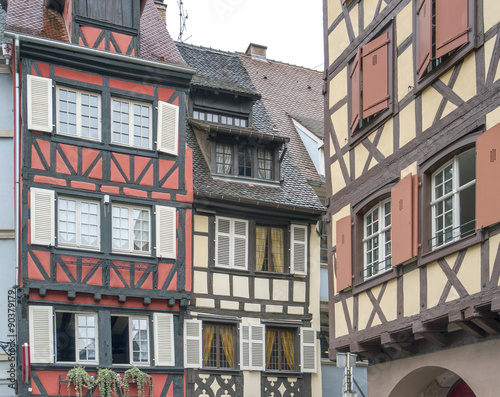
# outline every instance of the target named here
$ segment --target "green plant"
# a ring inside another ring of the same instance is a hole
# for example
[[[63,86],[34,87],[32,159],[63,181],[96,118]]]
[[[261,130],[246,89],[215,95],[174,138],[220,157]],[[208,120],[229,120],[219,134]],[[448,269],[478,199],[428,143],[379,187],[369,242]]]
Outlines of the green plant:
[[[117,387],[119,387],[119,380],[116,372],[111,369],[107,368],[102,368],[98,370],[96,384],[99,388],[100,394],[101,397],[113,397],[113,395],[118,395]]]
[[[84,395],[82,389],[84,388],[91,389],[94,387],[95,383],[94,379],[88,374],[84,367],[80,366],[76,366],[68,371],[67,378],[68,396],[70,396],[70,387],[73,383],[76,393],[76,397],[83,397]]]
[[[125,395],[128,397],[129,395],[129,389],[130,387],[129,382],[131,381],[137,383],[138,393],[138,397],[145,397],[144,392],[145,386],[148,385],[149,387],[149,394],[151,394],[151,383],[152,379],[150,375],[142,371],[138,368],[134,366],[126,371],[125,371],[123,379],[123,386],[125,391]]]

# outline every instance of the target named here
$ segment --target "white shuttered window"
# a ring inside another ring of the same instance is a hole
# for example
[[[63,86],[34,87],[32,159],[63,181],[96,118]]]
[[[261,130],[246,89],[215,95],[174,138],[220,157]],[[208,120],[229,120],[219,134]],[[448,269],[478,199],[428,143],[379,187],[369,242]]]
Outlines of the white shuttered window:
[[[218,217],[216,219],[216,232],[215,265],[221,267],[231,268],[244,270],[248,270],[248,221],[237,219]]]
[[[29,306],[29,334],[31,363],[54,363],[53,321],[53,308],[49,306]]]
[[[156,250],[158,258],[159,257],[176,259],[176,209],[172,207],[160,206],[156,206],[156,233],[157,243]]]
[[[184,368],[201,368],[202,364],[202,322],[198,320],[187,320],[187,318],[184,322]]]
[[[28,129],[47,132],[52,132],[53,124],[52,95],[52,80],[50,79],[31,75],[27,75],[27,91],[28,113]]]
[[[300,329],[301,355],[301,372],[306,373],[316,373],[317,371],[316,365],[317,359],[316,336],[316,330],[312,328],[306,328],[304,327]]]
[[[55,233],[54,222],[54,191],[45,189],[31,188],[30,193],[30,207],[31,229],[31,244],[46,245],[44,246],[54,245],[54,237]]]
[[[159,151],[175,155],[178,155],[178,135],[179,113],[179,107],[175,105],[160,101],[158,103],[158,110],[157,147]]]
[[[155,366],[175,366],[174,332],[174,328],[173,315],[168,313],[154,313],[153,317],[154,327],[155,360]]]
[[[245,324],[240,324],[240,366],[241,370],[248,370],[263,371],[265,368],[265,325]]]
[[[302,275],[307,275],[307,227],[299,225],[291,225],[291,273]]]

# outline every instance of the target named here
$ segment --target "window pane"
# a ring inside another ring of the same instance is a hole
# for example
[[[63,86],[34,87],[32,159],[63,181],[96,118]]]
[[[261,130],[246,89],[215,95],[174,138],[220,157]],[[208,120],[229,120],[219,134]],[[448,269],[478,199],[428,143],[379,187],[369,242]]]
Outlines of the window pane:
[[[112,364],[129,364],[130,360],[129,345],[130,347],[129,338],[129,318],[122,316],[111,316],[111,334],[112,356]]]
[[[257,154],[258,162],[258,177],[265,179],[272,179],[273,177],[272,168],[273,170],[273,156],[271,150],[266,150],[260,149]]]
[[[231,145],[227,144],[217,143],[216,148],[216,172],[222,174],[232,174],[232,149]]]
[[[129,249],[129,212],[128,208],[113,206],[112,213],[112,231],[113,249]]]
[[[252,164],[251,160],[252,152],[250,148],[240,148],[242,147],[238,148],[238,167],[239,173],[238,171],[239,176],[243,176],[250,177],[252,176]]]
[[[58,228],[59,232],[58,235],[58,239],[59,243],[64,244],[70,244],[75,245],[77,244],[76,225],[76,200],[61,199],[58,200],[59,207],[58,214]]]
[[[133,209],[133,237],[134,251],[149,252],[149,211],[145,210]]]
[[[75,315],[72,313],[66,313],[56,312],[55,315],[56,319],[55,323],[56,349],[56,361],[61,362],[75,362],[76,360],[75,326]]]

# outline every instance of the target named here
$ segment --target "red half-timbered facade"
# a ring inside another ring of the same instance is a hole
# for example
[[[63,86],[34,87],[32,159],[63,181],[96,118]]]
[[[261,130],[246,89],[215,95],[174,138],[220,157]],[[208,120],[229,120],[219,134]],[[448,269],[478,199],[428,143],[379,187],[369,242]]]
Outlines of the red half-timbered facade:
[[[18,382],[18,393],[48,396],[68,395],[66,373],[76,365],[84,366],[91,375],[100,368],[111,368],[120,374],[134,365],[152,376],[151,396],[184,396],[184,379],[182,337],[184,311],[188,304],[191,288],[192,212],[193,191],[192,152],[185,144],[185,98],[193,72],[182,59],[169,35],[153,1],[102,1],[81,0],[24,2],[17,0],[9,2],[6,31],[16,45],[13,69],[20,81],[14,98],[19,107],[19,122],[15,131],[19,138],[17,150],[20,159],[19,200],[19,234],[18,345],[29,343],[31,362],[31,380]]]

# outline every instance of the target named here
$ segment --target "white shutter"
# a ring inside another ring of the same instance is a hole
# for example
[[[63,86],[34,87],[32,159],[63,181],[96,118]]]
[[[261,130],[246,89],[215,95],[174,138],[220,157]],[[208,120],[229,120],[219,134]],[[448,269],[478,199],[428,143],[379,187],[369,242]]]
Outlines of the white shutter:
[[[184,368],[200,368],[202,365],[202,322],[198,320],[187,320],[187,318],[184,322]]]
[[[233,262],[233,268],[246,270],[248,268],[247,264],[248,262],[248,243],[247,245],[248,237],[248,221],[234,219],[233,222],[233,255],[232,254]]]
[[[226,218],[216,217],[216,251],[215,255],[216,261],[215,265],[223,267],[230,267],[230,256],[231,234],[231,220]]]
[[[158,103],[158,117],[157,140],[157,147],[159,151],[175,155],[178,155],[178,135],[179,113],[179,107],[175,105],[160,101]]]
[[[54,363],[54,354],[53,319],[53,308],[49,306],[29,306],[29,335],[30,347],[31,363]]]
[[[50,79],[31,75],[27,75],[27,80],[28,124],[28,129],[47,132],[52,132],[52,80]]]
[[[307,274],[307,226],[291,225],[291,273],[303,275]]]
[[[241,362],[240,364],[241,370],[250,370],[263,371],[265,368],[265,325],[244,324],[240,324],[240,350]]]
[[[243,370],[250,370],[250,324],[240,324],[240,369]]]
[[[44,246],[54,245],[55,224],[54,217],[54,191],[50,190],[35,188],[31,188],[30,193],[30,206],[31,228],[31,244],[46,245]]]
[[[175,366],[174,334],[173,314],[161,313],[154,313],[153,316],[154,327],[155,361],[155,366]]]
[[[317,371],[316,365],[317,359],[316,330],[312,328],[308,328],[302,327],[300,330],[301,356],[301,371],[304,373],[316,373]]]
[[[172,207],[160,206],[156,206],[156,249],[158,258],[159,257],[176,259],[176,209]]]

